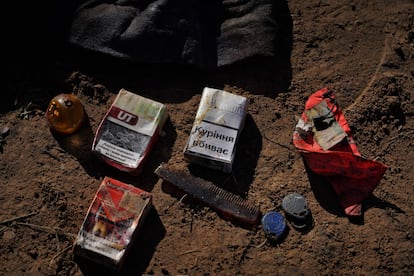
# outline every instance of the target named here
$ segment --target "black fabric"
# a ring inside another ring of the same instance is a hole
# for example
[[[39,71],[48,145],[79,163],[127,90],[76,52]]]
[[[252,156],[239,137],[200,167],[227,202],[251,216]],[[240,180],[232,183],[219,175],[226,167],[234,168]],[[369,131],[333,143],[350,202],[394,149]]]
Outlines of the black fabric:
[[[274,4],[272,0],[139,0],[106,0],[84,1],[76,5],[69,26],[68,34],[66,38],[70,43],[90,50],[133,61],[156,63],[175,63],[195,65],[201,67],[213,67],[227,65],[255,56],[275,57],[275,43],[277,35],[277,25],[273,13]]]

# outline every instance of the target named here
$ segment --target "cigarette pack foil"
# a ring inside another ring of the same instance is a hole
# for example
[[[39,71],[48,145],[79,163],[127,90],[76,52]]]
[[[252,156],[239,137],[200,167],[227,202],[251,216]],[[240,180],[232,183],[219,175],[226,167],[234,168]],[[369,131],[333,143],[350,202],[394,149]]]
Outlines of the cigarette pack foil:
[[[93,261],[96,263],[103,264],[116,269],[120,269],[125,258],[133,243],[134,239],[138,233],[152,205],[152,194],[130,185],[105,176],[89,208],[74,244],[74,254]]]
[[[247,110],[247,98],[221,90],[206,87],[203,91],[202,96],[193,126],[188,141],[184,150],[184,156],[189,162],[230,173],[232,170],[236,149],[238,139],[243,128]]]
[[[128,172],[132,174],[139,174],[142,168],[142,164],[149,154],[157,139],[168,116],[165,105],[147,98],[138,95],[123,89],[121,89],[113,103],[101,122],[94,139],[92,150],[100,156],[105,161],[112,166],[120,170]]]

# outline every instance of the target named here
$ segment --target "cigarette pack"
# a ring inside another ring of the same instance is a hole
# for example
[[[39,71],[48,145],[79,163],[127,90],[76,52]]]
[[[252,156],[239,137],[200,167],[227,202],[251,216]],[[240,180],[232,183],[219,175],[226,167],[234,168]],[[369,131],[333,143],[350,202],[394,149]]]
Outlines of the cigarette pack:
[[[74,254],[93,261],[97,263],[106,265],[116,269],[120,269],[125,258],[133,243],[133,241],[142,225],[152,205],[152,195],[149,193],[131,185],[116,180],[108,177],[105,177],[96,193],[87,213],[74,244]]]
[[[230,173],[232,170],[236,149],[237,142],[244,125],[247,109],[247,98],[221,90],[206,87],[203,91],[201,100],[197,111],[195,120],[188,140],[184,150],[184,156],[189,162]]]
[[[147,98],[138,95],[123,89],[121,89],[113,103],[101,122],[94,139],[92,150],[100,156],[105,161],[112,166],[120,170],[128,172],[132,174],[139,174],[142,168],[142,164],[149,154],[157,139],[168,116],[165,105]]]

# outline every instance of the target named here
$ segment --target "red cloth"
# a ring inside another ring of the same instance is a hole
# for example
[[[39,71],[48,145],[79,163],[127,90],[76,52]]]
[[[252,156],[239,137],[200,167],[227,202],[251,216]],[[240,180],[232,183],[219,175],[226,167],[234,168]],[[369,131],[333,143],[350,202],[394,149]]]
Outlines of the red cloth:
[[[311,131],[304,135],[295,129],[293,136],[293,142],[295,146],[301,154],[309,168],[314,173],[323,176],[331,184],[339,199],[341,205],[347,215],[354,216],[361,215],[361,202],[368,197],[377,186],[387,168],[385,165],[365,158],[361,156],[352,137],[350,128],[339,106],[336,102],[335,97],[328,88],[323,88],[310,96],[305,105],[305,111],[310,109],[322,101],[326,101],[328,108],[331,109],[336,120],[348,136],[344,141],[325,151],[315,142]],[[304,111],[301,118],[306,123],[311,123]]]

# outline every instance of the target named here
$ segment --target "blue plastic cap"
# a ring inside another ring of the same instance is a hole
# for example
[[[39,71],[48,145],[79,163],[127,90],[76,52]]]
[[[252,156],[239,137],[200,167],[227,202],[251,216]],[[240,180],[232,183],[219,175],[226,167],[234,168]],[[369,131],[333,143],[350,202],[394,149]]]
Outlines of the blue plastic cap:
[[[263,229],[267,238],[272,240],[276,240],[281,237],[284,232],[285,232],[286,226],[285,219],[282,214],[281,214],[277,212],[267,212],[262,218],[262,223]]]

